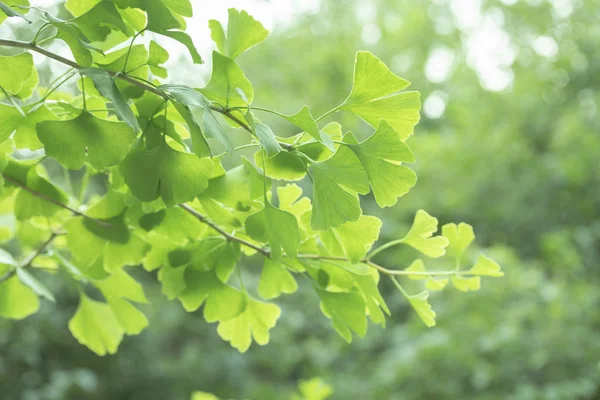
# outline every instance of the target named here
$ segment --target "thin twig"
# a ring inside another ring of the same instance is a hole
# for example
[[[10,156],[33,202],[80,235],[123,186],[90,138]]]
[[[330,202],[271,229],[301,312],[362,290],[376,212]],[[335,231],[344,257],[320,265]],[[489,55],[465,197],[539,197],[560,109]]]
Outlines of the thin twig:
[[[36,258],[42,254],[50,244],[59,234],[59,233],[52,232],[49,238],[46,240],[25,259],[21,265],[13,268],[6,273],[0,277],[0,284],[6,281],[16,274],[18,268],[26,268],[30,266]]]
[[[270,252],[245,240],[228,233],[219,226],[210,220],[205,216],[186,204],[179,204],[179,208],[180,207],[193,216],[201,222],[209,226],[227,239],[227,240],[237,242],[247,247],[251,248],[260,253],[266,257],[270,257]]]
[[[17,186],[35,196],[39,198],[49,202],[62,208],[71,211],[74,215],[80,216],[96,223],[105,227],[111,227],[110,223],[89,216],[71,207],[56,200],[45,194],[28,187],[22,183],[16,180],[9,176],[2,174],[5,180]]]

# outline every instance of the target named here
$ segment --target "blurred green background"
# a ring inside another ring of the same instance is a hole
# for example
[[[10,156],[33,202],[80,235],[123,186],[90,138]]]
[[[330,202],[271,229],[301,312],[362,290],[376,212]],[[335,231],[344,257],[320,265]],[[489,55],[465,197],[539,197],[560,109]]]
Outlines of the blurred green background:
[[[597,0],[434,0],[323,0],[275,29],[264,43],[240,57],[240,63],[255,87],[255,105],[291,113],[308,103],[316,116],[344,100],[350,88],[355,50],[370,50],[421,92],[424,105],[421,121],[409,143],[417,157],[418,185],[394,207],[381,211],[367,198],[367,212],[384,218],[383,241],[402,236],[420,207],[445,222],[464,221],[474,225],[478,244],[503,266],[506,277],[485,282],[480,292],[464,294],[449,289],[431,298],[438,315],[436,328],[427,329],[392,286],[382,285],[393,315],[384,331],[373,325],[365,338],[348,345],[335,334],[319,311],[317,300],[308,286],[279,302],[284,312],[267,347],[254,346],[243,356],[217,337],[214,326],[206,324],[199,313],[186,314],[178,303],[165,301],[152,275],[139,272],[136,276],[148,283],[152,306],[146,309],[151,326],[138,337],[127,337],[116,355],[100,358],[76,342],[66,328],[77,304],[76,292],[57,278],[49,278],[58,304],[45,303],[39,313],[19,322],[0,320],[0,399],[49,399],[187,399],[193,390],[212,392],[223,398],[286,399],[300,380],[318,376],[334,387],[333,399],[600,399],[600,120],[597,107],[600,100],[600,5]],[[380,261],[391,268],[401,268],[411,254],[400,249],[386,252]],[[372,130],[350,115],[335,115],[345,128],[366,136]],[[173,66],[182,72],[170,75],[173,82],[195,72],[186,60]],[[264,116],[278,135],[293,134],[289,125]],[[20,26],[13,34],[29,37],[28,28]],[[40,69],[42,81],[50,80],[48,67]],[[208,36],[193,38],[198,43],[210,41]],[[196,2],[195,13],[202,13],[202,2]]]

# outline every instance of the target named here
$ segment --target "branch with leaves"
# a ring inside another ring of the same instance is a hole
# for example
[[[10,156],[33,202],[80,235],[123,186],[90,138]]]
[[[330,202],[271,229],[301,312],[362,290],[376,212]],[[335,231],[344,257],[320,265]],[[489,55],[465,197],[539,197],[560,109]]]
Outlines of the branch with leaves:
[[[30,41],[0,39],[0,46],[24,49],[25,53],[0,57],[0,69],[14,73],[0,75],[0,86],[8,103],[0,103],[0,113],[5,123],[0,129],[0,201],[9,203],[18,226],[46,226],[48,230],[22,264],[15,261],[20,255],[0,252],[0,317],[25,318],[39,308],[38,294],[47,297],[52,295],[28,270],[35,271],[32,259],[43,256],[80,286],[80,306],[68,325],[76,339],[98,354],[114,353],[125,335],[136,335],[150,323],[134,303],[148,302],[142,287],[125,269],[135,265],[156,272],[165,297],[179,300],[187,312],[202,308],[207,322],[217,322],[219,335],[243,353],[254,342],[264,346],[282,311],[272,300],[298,290],[297,276],[305,276],[320,299],[322,311],[345,341],[366,334],[368,319],[383,326],[390,311],[378,288],[380,274],[389,278],[427,326],[435,325],[435,315],[428,301],[429,291],[441,291],[449,282],[460,291],[479,290],[481,276],[503,276],[497,263],[481,254],[470,269],[462,269],[475,234],[468,224],[446,224],[437,236],[438,220],[420,209],[407,235],[370,250],[378,239],[382,223],[377,217],[363,215],[360,198],[370,193],[381,208],[392,206],[416,184],[416,174],[407,165],[416,160],[407,142],[419,118],[419,92],[405,90],[410,83],[392,73],[383,62],[369,52],[357,52],[352,90],[344,101],[316,119],[307,105],[291,115],[253,105],[254,88],[236,62],[236,57],[267,38],[268,31],[246,12],[230,9],[227,29],[212,19],[209,26],[218,51],[212,53],[212,76],[203,89],[161,82],[169,73],[163,66],[170,54],[153,39],[148,46],[134,43],[139,36],[167,37],[185,44],[194,62],[203,62],[185,30],[184,18],[192,15],[191,3],[152,2],[129,10],[130,18],[124,19],[118,3],[69,0],[65,5],[74,18],[63,21],[40,9],[0,7],[9,17],[26,18],[42,25]],[[398,245],[408,246],[431,258],[450,259],[450,270],[429,269],[421,258],[403,269],[386,268],[373,260],[382,252]],[[38,53],[72,68],[46,88],[40,88],[31,52]],[[321,123],[336,112],[350,112],[370,124],[374,130],[362,142],[336,122]],[[256,116],[263,111],[285,120],[300,133],[289,137],[279,136]],[[242,270],[256,253],[263,259],[259,282],[256,288],[244,284]],[[242,157],[237,166],[226,171],[220,162],[243,148],[257,148],[252,160]],[[43,48],[40,44],[62,39],[71,50],[75,62]],[[235,148],[227,124],[249,132],[249,142]],[[78,73],[80,93],[61,92],[61,86]],[[116,50],[107,39],[110,32],[118,32],[130,41]],[[45,167],[51,161],[62,166],[61,186]],[[106,301],[93,300],[86,292],[89,284],[99,290]],[[29,250],[15,229],[12,239],[23,252]],[[297,180],[312,185],[312,198],[305,195]],[[102,186],[101,195],[87,186],[91,178]],[[57,225],[64,229],[65,240],[54,240]],[[98,29],[97,20],[111,14],[110,22]],[[416,294],[403,287],[422,286]]]

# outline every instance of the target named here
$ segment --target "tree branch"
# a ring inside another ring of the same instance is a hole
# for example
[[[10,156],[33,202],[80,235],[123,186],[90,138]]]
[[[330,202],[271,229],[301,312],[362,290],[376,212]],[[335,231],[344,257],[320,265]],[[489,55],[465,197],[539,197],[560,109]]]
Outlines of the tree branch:
[[[0,46],[13,47],[27,49],[39,53],[59,62],[77,69],[82,68],[79,64],[73,61],[51,52],[32,43],[20,41],[0,39]],[[154,87],[135,78],[120,72],[104,70],[112,76],[125,81],[142,89],[157,95],[166,100],[171,100],[171,98],[164,92]],[[221,107],[211,106],[211,109],[222,114],[233,121],[241,127],[253,135],[251,128],[246,124],[233,115],[227,110]],[[281,147],[289,151],[293,149],[293,146],[285,143],[279,142]]]
[[[42,254],[51,243],[59,234],[54,232],[52,232],[49,238],[46,240],[35,250],[25,259],[21,265],[13,268],[6,273],[0,277],[0,284],[6,281],[16,274],[17,268],[24,268],[29,267],[38,256]]]
[[[230,241],[236,242],[242,245],[253,249],[269,259],[271,255],[271,252],[245,240],[228,233],[205,216],[189,206],[185,204],[179,204],[179,206],[203,223],[209,226]],[[418,271],[392,270],[385,268],[371,261],[366,257],[359,262],[369,266],[388,276],[423,276],[425,277],[432,276],[472,275],[469,271]],[[349,258],[314,254],[298,254],[296,258],[301,259],[344,261],[350,262]]]
[[[245,240],[228,233],[216,224],[208,219],[208,218],[191,207],[185,204],[179,204],[179,208],[180,207],[203,223],[209,226],[227,239],[227,240],[237,242],[247,247],[251,248],[260,253],[264,256],[270,258],[270,252]]]
[[[51,203],[69,211],[78,216],[80,216],[96,223],[105,227],[110,227],[110,224],[104,221],[91,217],[60,202],[44,194],[33,189],[28,187],[15,179],[4,174],[2,174],[5,180],[17,186],[35,196]]]

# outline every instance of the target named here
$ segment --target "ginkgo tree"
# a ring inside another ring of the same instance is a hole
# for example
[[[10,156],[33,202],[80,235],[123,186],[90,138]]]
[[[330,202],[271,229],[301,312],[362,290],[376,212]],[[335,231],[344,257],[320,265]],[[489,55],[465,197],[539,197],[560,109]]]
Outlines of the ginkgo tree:
[[[39,27],[34,36],[17,40],[0,39],[0,47],[16,49],[14,55],[0,56],[0,211],[3,223],[0,233],[0,318],[22,319],[38,311],[41,301],[56,301],[44,282],[46,273],[58,274],[78,287],[80,303],[68,326],[75,339],[99,355],[116,352],[125,335],[138,335],[150,322],[136,304],[148,303],[143,286],[131,276],[133,267],[154,271],[166,298],[177,299],[188,313],[201,309],[206,322],[218,324],[217,333],[242,353],[254,342],[264,346],[282,311],[273,300],[296,292],[299,282],[309,284],[320,301],[322,313],[345,340],[366,334],[368,321],[384,326],[391,313],[379,290],[380,279],[390,279],[428,328],[435,325],[435,314],[428,301],[429,292],[443,290],[449,283],[460,291],[478,290],[481,277],[502,277],[499,265],[483,254],[471,266],[466,251],[474,239],[473,228],[465,223],[444,225],[438,235],[438,219],[419,209],[409,231],[374,249],[382,226],[381,219],[363,214],[360,197],[371,194],[380,208],[391,207],[417,183],[416,173],[407,165],[416,160],[407,142],[419,120],[420,98],[417,91],[405,91],[410,82],[397,76],[371,52],[357,52],[349,97],[320,117],[314,117],[308,105],[291,115],[253,105],[254,90],[235,58],[267,38],[268,30],[246,12],[230,8],[226,27],[213,19],[208,24],[217,50],[213,51],[211,80],[201,89],[163,81],[171,73],[162,65],[170,58],[167,49],[150,39],[147,45],[135,42],[140,36],[163,37],[183,43],[195,64],[203,61],[185,27],[193,9],[189,0],[67,0],[65,5],[71,17],[63,20],[22,0],[0,4],[0,21],[19,17]],[[428,268],[422,258],[407,266],[377,264],[377,254],[399,244],[412,247],[429,259],[448,259],[446,270]],[[40,84],[32,53],[37,53],[70,68],[46,87]],[[337,112],[350,112],[373,127],[361,142],[331,117]],[[277,135],[259,116],[270,112],[290,124],[299,133],[290,137]],[[256,288],[244,283],[242,271],[250,258],[263,260]],[[63,41],[72,55],[58,55],[41,44]],[[241,128],[248,142],[235,148],[230,134]],[[401,279],[420,280],[422,291],[406,290]],[[252,159],[236,156],[240,148],[256,148]],[[78,92],[60,89],[68,81],[77,81]],[[228,170],[221,163],[226,157],[240,162]],[[63,173],[48,174],[49,165]]]

